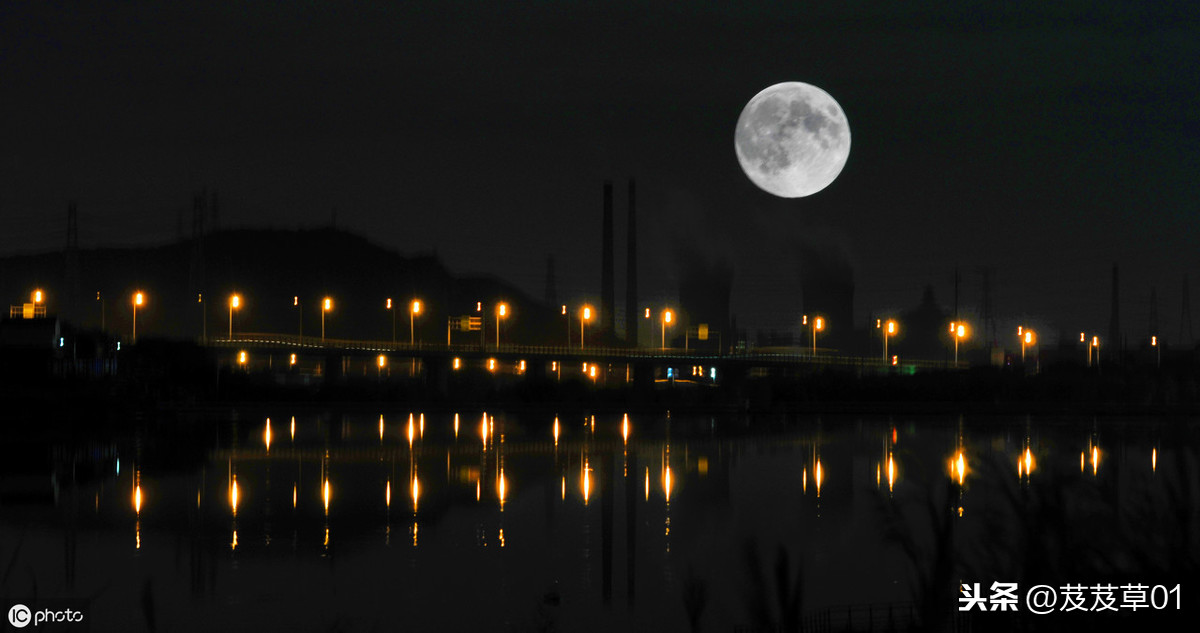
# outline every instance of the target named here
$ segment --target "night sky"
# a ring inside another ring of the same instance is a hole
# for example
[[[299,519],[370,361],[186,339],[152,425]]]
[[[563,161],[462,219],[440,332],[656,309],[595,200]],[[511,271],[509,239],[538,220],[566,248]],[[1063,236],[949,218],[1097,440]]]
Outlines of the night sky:
[[[1111,265],[1121,265],[1122,325],[1131,341],[1147,334],[1151,286],[1157,286],[1160,332],[1174,342],[1179,333],[1182,277],[1200,282],[1200,217],[1196,184],[1200,158],[1200,8],[1189,2],[950,2],[767,3],[716,7],[694,3],[383,3],[363,6],[308,2],[182,2],[126,5],[11,2],[0,6],[0,254],[62,249],[67,200],[78,200],[82,246],[162,243],[189,228],[192,194],[203,186],[219,189],[222,226],[297,228],[336,224],[408,254],[435,250],[454,273],[495,273],[542,297],[547,254],[557,258],[559,297],[599,299],[602,181],[616,180],[618,308],[623,303],[625,178],[637,177],[642,294],[647,305],[674,301],[680,267],[696,253],[734,266],[733,310],[743,328],[786,329],[797,327],[801,308],[799,251],[807,248],[853,265],[857,315],[914,306],[927,283],[949,308],[956,263],[962,274],[961,307],[969,314],[981,301],[979,266],[994,268],[994,304],[1001,328],[1029,322],[1048,332],[1108,331]],[[854,139],[849,161],[834,184],[812,197],[786,200],[762,192],[741,173],[733,148],[734,125],[745,103],[760,90],[780,81],[806,81],[831,93],[846,111]]]

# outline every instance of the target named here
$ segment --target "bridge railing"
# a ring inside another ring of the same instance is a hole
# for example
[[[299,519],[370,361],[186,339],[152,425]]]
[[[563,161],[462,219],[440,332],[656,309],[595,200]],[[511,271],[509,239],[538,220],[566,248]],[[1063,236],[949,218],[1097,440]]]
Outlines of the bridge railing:
[[[853,368],[912,370],[966,369],[969,363],[912,359],[901,360],[894,364],[886,359],[791,350],[759,349],[720,354],[704,351],[677,349],[607,347],[601,346],[580,347],[510,344],[477,344],[405,343],[386,340],[338,339],[275,333],[237,333],[229,338],[210,338],[205,344],[218,347],[236,347],[250,345],[297,351],[349,351],[423,355],[479,354],[524,355],[586,360],[601,358],[637,359],[690,362],[743,361],[764,364],[794,365],[807,364]]]

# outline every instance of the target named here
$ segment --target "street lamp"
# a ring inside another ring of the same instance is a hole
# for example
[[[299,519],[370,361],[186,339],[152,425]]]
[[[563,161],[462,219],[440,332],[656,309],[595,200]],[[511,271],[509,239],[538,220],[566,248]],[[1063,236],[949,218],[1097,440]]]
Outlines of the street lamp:
[[[497,305],[496,314],[497,314],[496,325],[496,344],[499,348],[500,340],[500,321],[507,316],[508,308],[507,304],[503,302]]]
[[[228,338],[232,340],[232,325],[233,311],[240,308],[240,295],[236,294],[231,295],[229,303],[229,331]]]
[[[885,323],[881,323],[881,321],[877,319],[877,328],[881,329],[883,338],[883,359],[886,363],[888,355],[887,353],[888,343],[888,338],[896,333],[898,326],[894,320],[889,320]]]
[[[1155,348],[1156,354],[1156,368],[1161,366],[1161,349],[1157,342],[1157,336],[1152,334],[1151,339],[1151,346]]]
[[[32,300],[34,304],[40,304],[44,301],[44,297],[42,289],[35,289],[32,294]]]
[[[1025,328],[1019,328],[1018,332],[1021,343],[1021,354],[1022,364],[1024,364],[1026,355],[1026,347],[1035,343],[1035,334],[1033,330]]]
[[[293,306],[297,308],[298,315],[299,320],[298,343],[303,344],[303,312],[298,299],[298,295],[293,296]]]
[[[667,325],[672,323],[673,318],[673,314],[671,310],[665,309],[662,314],[661,327],[661,341],[662,349],[666,350],[665,339],[665,329]]]
[[[564,303],[561,307],[561,314],[565,317],[566,323],[566,337],[568,351],[570,348],[570,334],[571,332],[570,315],[566,305]]]
[[[421,310],[421,301],[414,299],[410,305],[410,346],[415,345],[415,315],[419,314]]]
[[[396,320],[395,311],[392,304],[392,300],[390,297],[386,299],[385,309],[391,312],[392,318],[392,344],[394,348],[396,341]]]
[[[812,355],[815,356],[816,352],[816,338],[817,332],[823,330],[824,326],[824,321],[822,317],[815,317],[814,324],[812,328]]]
[[[325,297],[322,304],[321,321],[321,332],[322,344],[325,340],[325,314],[330,311],[331,311],[333,306],[331,298]]]
[[[954,362],[957,369],[958,357],[958,352],[960,340],[965,338],[967,334],[966,328],[964,324],[951,322],[950,326],[950,330],[955,342]]]
[[[585,324],[592,319],[592,311],[591,307],[586,305],[582,308],[580,321],[581,327],[581,343],[580,347],[582,350],[585,346]]]
[[[1100,361],[1099,353],[1100,341],[1098,336],[1092,336],[1091,347],[1095,349],[1095,360],[1098,365]],[[1089,367],[1091,365],[1089,357]]]
[[[133,329],[132,338],[134,343],[136,343],[136,339],[137,333],[136,328],[137,308],[144,304],[144,294],[140,291],[136,291],[133,297]]]

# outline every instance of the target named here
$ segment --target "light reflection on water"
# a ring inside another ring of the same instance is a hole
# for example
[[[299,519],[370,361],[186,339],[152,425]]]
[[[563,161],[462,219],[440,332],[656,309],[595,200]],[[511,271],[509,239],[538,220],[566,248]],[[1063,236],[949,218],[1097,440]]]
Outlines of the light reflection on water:
[[[416,629],[495,628],[497,613],[514,628],[530,628],[551,619],[561,629],[686,628],[681,595],[704,586],[706,629],[732,628],[750,623],[751,604],[743,589],[757,569],[772,569],[772,554],[807,576],[801,607],[806,614],[845,604],[914,603],[928,560],[896,545],[897,533],[933,558],[943,536],[911,519],[925,507],[962,524],[955,539],[970,539],[1001,559],[1014,553],[994,530],[997,516],[1016,526],[1022,513],[1068,512],[1045,505],[1065,494],[1077,507],[1064,520],[1086,535],[1085,522],[1117,511],[1104,505],[1119,496],[1144,500],[1179,500],[1183,476],[1194,471],[1197,422],[1073,422],[1020,419],[910,419],[831,417],[773,421],[771,433],[720,432],[745,427],[738,419],[631,414],[584,415],[582,427],[560,423],[560,415],[512,415],[466,411],[432,415],[417,411],[348,416],[290,414],[289,441],[275,442],[269,416],[216,425],[214,443],[197,447],[199,466],[182,468],[135,458],[135,468],[76,483],[64,478],[51,516],[39,516],[44,540],[23,547],[55,549],[54,531],[80,530],[93,535],[78,558],[74,592],[151,577],[162,602],[201,609],[199,620],[173,619],[169,628],[188,631],[221,609],[242,615],[247,627],[278,607],[297,620],[329,629],[344,612],[365,614],[361,628],[389,620],[398,600]],[[410,538],[392,541],[392,480],[407,484],[410,500],[394,519]],[[985,581],[1008,580],[1015,571],[962,555],[963,569],[996,569]],[[479,439],[459,438],[459,417],[477,415]],[[134,598],[116,590],[97,608],[118,611]],[[209,470],[226,469],[226,495],[214,495]],[[291,489],[290,508],[270,493],[281,482]],[[0,520],[6,537],[17,528],[20,510]],[[1165,427],[1194,441],[1161,443]],[[47,566],[39,585],[54,587],[56,566]],[[479,602],[479,609],[454,609],[452,597]],[[237,598],[249,585],[265,608]],[[1160,507],[1150,518],[1169,523],[1173,509]],[[192,550],[191,562],[177,560],[181,545]],[[132,501],[107,491],[132,489]],[[141,441],[172,442],[171,437],[146,436]],[[58,471],[73,472],[75,463],[55,465]]]

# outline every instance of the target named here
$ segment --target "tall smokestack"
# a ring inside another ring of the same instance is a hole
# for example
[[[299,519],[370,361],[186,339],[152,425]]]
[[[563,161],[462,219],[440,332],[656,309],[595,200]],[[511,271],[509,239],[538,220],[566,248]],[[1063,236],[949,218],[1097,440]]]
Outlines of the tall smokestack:
[[[628,200],[627,273],[625,311],[625,336],[627,344],[631,347],[637,347],[639,343],[638,338],[638,316],[637,267],[636,214],[636,187],[635,182],[631,177],[628,187]]]
[[[615,296],[614,279],[613,220],[613,186],[611,180],[605,180],[603,192],[603,227],[601,297],[600,318],[600,329],[605,337],[610,337],[613,330],[613,311]]]
[[[1120,331],[1119,322],[1119,285],[1118,266],[1114,263],[1112,270],[1112,292],[1111,311],[1109,331],[1109,349],[1115,351],[1121,349]]]

